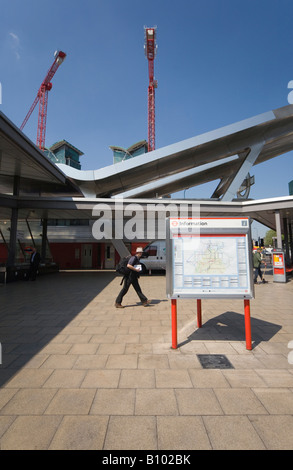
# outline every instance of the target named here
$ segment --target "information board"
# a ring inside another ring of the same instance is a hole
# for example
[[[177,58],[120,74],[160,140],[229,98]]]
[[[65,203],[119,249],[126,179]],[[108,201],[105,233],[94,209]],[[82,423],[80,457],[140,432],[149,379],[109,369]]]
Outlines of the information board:
[[[170,298],[192,297],[197,299],[211,297],[215,298],[228,297],[250,299],[254,297],[254,292],[251,243],[250,232],[250,218],[228,218],[194,218],[190,219],[180,218],[167,218],[166,261],[167,295]]]

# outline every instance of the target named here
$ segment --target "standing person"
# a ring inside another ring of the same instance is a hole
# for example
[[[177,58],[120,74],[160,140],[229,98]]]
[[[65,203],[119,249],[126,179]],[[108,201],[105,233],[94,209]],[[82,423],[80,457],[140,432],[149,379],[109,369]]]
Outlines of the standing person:
[[[263,282],[263,280],[261,268],[262,259],[261,256],[261,250],[259,247],[256,252],[253,253],[253,257],[254,275],[254,282],[256,285],[258,276],[259,276],[262,282]]]
[[[124,277],[124,283],[122,288],[116,300],[115,305],[116,308],[125,308],[121,304],[123,298],[128,291],[131,284],[132,284],[143,305],[143,306],[147,306],[150,302],[147,298],[142,292],[138,281],[140,269],[134,266],[141,264],[139,262],[143,252],[143,250],[140,246],[136,250],[136,254],[129,259],[127,266],[129,270],[129,274]]]
[[[30,259],[30,266],[28,276],[28,281],[31,277],[32,282],[36,280],[37,272],[39,266],[40,260],[40,255],[37,251],[36,247],[33,247],[32,252]]]

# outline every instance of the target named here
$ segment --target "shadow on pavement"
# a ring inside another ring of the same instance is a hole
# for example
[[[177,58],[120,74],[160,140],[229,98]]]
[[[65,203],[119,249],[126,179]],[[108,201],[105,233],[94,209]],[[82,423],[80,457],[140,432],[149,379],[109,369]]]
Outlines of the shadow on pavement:
[[[4,384],[51,341],[99,294],[104,290],[115,277],[115,273],[109,272],[88,272],[56,273],[38,277],[35,282],[28,282],[20,281],[9,283],[1,287],[0,292],[0,341],[2,348],[2,364],[0,364],[0,387]],[[97,307],[93,303],[93,308]]]
[[[196,329],[193,333],[189,335],[187,339],[179,344],[178,348],[192,341],[216,340],[229,341],[245,341],[245,333],[244,314],[237,313],[233,311],[227,311],[203,323],[201,328]],[[269,341],[282,327],[280,325],[262,320],[251,317],[251,328],[252,344],[253,348],[264,341]]]

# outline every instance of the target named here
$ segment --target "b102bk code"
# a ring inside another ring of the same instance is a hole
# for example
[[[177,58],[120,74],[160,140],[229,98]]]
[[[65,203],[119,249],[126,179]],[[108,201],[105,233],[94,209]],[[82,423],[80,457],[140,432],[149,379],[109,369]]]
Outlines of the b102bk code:
[[[170,454],[166,454],[158,455],[160,454],[156,454],[154,455],[147,455],[146,462],[145,462],[147,465],[152,464],[159,465],[157,464],[168,465],[189,465],[192,463],[189,461],[190,455]]]

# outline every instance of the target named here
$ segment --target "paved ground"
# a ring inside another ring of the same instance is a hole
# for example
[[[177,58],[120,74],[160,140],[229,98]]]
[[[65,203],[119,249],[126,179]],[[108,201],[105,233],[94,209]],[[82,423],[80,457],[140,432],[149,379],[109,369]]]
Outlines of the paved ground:
[[[2,346],[2,364],[0,370],[0,449],[72,449],[135,450],[254,449],[293,449],[293,367],[288,360],[288,342],[293,340],[293,280],[285,284],[273,283],[271,276],[267,276],[268,284],[256,286],[256,297],[251,303],[253,351],[246,351],[244,329],[243,300],[203,300],[203,328],[196,329],[195,300],[178,301],[178,350],[171,349],[170,301],[165,298],[165,276],[142,277],[141,282],[143,291],[153,301],[149,307],[142,307],[134,291],[130,290],[124,301],[126,309],[115,309],[114,304],[121,280],[111,272],[53,274],[38,278],[36,282],[21,281],[0,286],[0,339]],[[234,367],[230,369],[204,369],[199,360],[200,354],[223,354]]]

